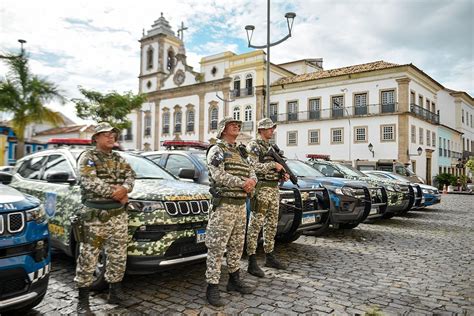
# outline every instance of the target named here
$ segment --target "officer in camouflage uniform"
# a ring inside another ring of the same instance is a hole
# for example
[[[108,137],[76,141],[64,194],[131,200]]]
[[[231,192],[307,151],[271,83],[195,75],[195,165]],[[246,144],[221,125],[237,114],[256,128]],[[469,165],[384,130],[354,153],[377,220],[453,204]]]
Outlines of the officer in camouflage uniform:
[[[132,191],[134,184],[135,174],[128,163],[117,153],[112,151],[120,131],[106,122],[98,123],[92,138],[97,148],[86,151],[82,156],[79,164],[81,179],[81,192],[83,207],[78,213],[80,219],[82,236],[80,246],[80,252],[77,262],[75,281],[79,289],[79,300],[77,308],[78,314],[90,314],[89,299],[89,288],[93,281],[93,274],[102,248],[106,249],[107,256],[105,278],[109,285],[108,301],[112,304],[117,304],[126,298],[121,290],[121,282],[125,271],[127,251],[128,227],[128,219],[126,211],[126,205],[128,201],[128,193]]]
[[[208,249],[207,260],[206,280],[208,284],[206,295],[208,302],[215,306],[222,306],[218,285],[220,277],[221,264],[224,253],[227,249],[227,263],[229,275],[229,280],[227,286],[227,291],[237,291],[243,294],[251,293],[253,289],[243,283],[239,277],[240,264],[245,238],[246,214],[246,196],[254,189],[257,179],[253,170],[247,162],[245,147],[241,147],[245,153],[239,151],[235,141],[240,132],[241,121],[228,117],[219,122],[217,134],[218,142],[210,148],[207,154],[207,161],[211,187],[210,191],[213,196],[207,228],[206,245]]]
[[[266,255],[266,261],[265,266],[280,269],[287,269],[286,265],[276,259],[273,252],[278,221],[279,209],[279,190],[278,183],[280,179],[288,180],[288,174],[284,173],[282,178],[280,172],[285,170],[282,165],[274,161],[272,157],[266,155],[271,145],[269,142],[277,125],[270,118],[264,118],[257,123],[258,134],[256,138],[248,143],[247,147],[250,163],[252,164],[258,178],[258,183],[256,187],[254,199],[251,204],[251,210],[247,233],[247,253],[249,257],[248,272],[258,277],[265,277],[264,271],[258,266],[256,258],[256,252],[260,230],[263,228],[264,250]]]

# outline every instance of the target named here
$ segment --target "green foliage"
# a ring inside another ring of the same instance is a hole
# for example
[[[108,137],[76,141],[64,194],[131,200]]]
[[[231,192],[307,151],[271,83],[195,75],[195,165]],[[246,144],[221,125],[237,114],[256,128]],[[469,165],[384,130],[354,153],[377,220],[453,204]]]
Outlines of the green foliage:
[[[131,121],[127,119],[127,115],[129,114],[134,110],[140,109],[143,103],[146,102],[146,98],[144,94],[135,95],[131,92],[128,92],[122,95],[115,91],[105,94],[91,90],[87,90],[79,86],[79,90],[86,99],[71,99],[75,104],[78,117],[85,119],[91,119],[97,122],[107,121],[115,127],[121,130],[125,129],[131,126]]]
[[[53,100],[58,100],[63,104],[65,99],[56,84],[31,73],[28,64],[28,56],[23,53],[19,56],[9,55],[3,60],[9,68],[5,78],[0,78],[0,110],[12,114],[13,117],[11,121],[12,127],[18,140],[17,153],[19,158],[23,156],[24,133],[27,125],[34,123],[50,123],[56,126],[64,122],[62,116],[57,112],[45,107],[45,104]]]
[[[464,165],[467,167],[472,171],[470,172],[474,172],[474,158],[470,158],[466,164]]]
[[[442,189],[444,185],[456,185],[457,183],[457,177],[448,173],[439,173],[435,178],[436,182],[437,180],[438,186],[441,190]]]

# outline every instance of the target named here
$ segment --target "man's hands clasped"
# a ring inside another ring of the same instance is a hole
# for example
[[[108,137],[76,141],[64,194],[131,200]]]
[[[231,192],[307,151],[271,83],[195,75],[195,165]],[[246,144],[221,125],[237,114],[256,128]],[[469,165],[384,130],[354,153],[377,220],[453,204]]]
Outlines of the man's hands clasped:
[[[113,189],[112,197],[113,199],[118,201],[122,204],[126,204],[128,201],[128,192],[126,188],[120,185],[112,185],[112,191]]]
[[[256,185],[256,181],[254,179],[248,178],[247,178],[244,183],[242,187],[246,193],[250,193],[254,189]]]

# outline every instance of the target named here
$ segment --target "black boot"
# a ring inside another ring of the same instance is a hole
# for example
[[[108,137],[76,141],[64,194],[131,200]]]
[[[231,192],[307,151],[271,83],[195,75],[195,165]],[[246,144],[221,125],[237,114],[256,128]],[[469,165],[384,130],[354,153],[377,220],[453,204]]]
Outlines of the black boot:
[[[212,305],[218,307],[223,306],[224,304],[220,298],[219,285],[217,284],[212,284],[208,283],[206,294],[207,301]]]
[[[89,296],[90,293],[89,288],[85,287],[81,287],[83,288],[79,288],[79,292],[77,308],[77,314],[80,315],[85,315],[89,316],[90,315],[94,315],[90,309]]]
[[[265,274],[263,270],[258,266],[255,254],[249,256],[248,264],[248,268],[247,270],[250,274],[261,278],[265,277]]]
[[[288,269],[287,268],[287,265],[276,259],[273,252],[266,254],[266,259],[265,266],[268,267],[284,270]]]
[[[240,278],[239,273],[240,269],[232,273],[229,273],[229,280],[227,286],[227,291],[236,291],[241,293],[242,294],[249,294],[251,293],[255,290],[249,286],[244,284]]]
[[[122,291],[121,282],[116,282],[118,283],[110,283],[109,286],[108,303],[117,305],[124,301],[128,299],[128,295],[127,297]]]

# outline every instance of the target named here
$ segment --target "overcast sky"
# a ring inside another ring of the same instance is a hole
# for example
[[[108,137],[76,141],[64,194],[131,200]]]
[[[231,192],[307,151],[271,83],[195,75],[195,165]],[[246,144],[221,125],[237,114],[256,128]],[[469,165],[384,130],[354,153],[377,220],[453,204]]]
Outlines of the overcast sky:
[[[121,0],[81,1],[48,0],[34,1],[2,0],[0,6],[0,52],[19,52],[18,38],[27,40],[25,47],[31,58],[32,71],[57,83],[68,98],[80,97],[77,86],[100,91],[138,91],[139,58],[142,30],[147,31],[162,12],[175,32],[182,21],[188,28],[184,35],[189,64],[198,71],[201,57],[229,50],[238,53],[248,52],[244,25],[255,24],[253,44],[264,45],[266,40],[266,0],[215,0],[127,1]],[[474,0],[302,0],[282,1],[271,0],[271,34],[273,42],[286,35],[285,12],[292,11],[296,13],[293,37],[272,49],[270,61],[277,63],[306,58],[323,58],[323,68],[330,69],[379,60],[401,64],[412,63],[449,89],[465,91],[474,97]],[[76,120],[71,103],[63,107],[52,104],[53,108],[60,110]],[[6,69],[3,63],[0,67],[0,76],[5,76]]]

